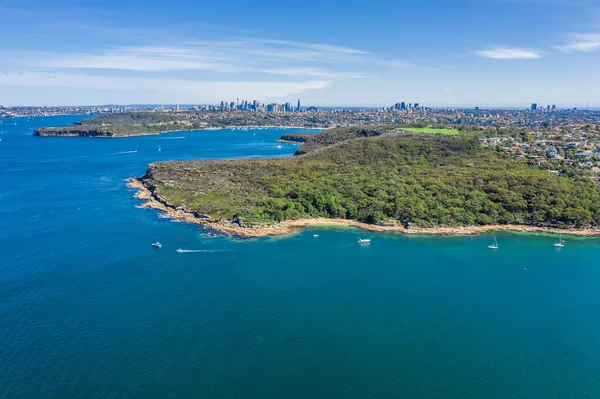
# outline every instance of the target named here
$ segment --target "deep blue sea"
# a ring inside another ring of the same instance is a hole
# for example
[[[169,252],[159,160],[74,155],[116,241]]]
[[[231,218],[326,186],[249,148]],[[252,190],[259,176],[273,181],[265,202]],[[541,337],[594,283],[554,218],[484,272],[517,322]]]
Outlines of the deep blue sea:
[[[289,156],[297,147],[274,142],[287,129],[201,131],[117,139],[41,138],[30,135],[34,127],[70,124],[81,116],[3,119],[0,124],[0,398],[112,398],[149,397],[198,398],[600,398],[600,240],[567,238],[565,248],[554,248],[557,237],[499,233],[499,251],[488,250],[492,236],[438,238],[369,233],[353,229],[311,228],[291,237],[242,240],[209,237],[201,227],[159,218],[158,211],[135,208],[139,203],[123,179],[143,175],[149,162],[174,159]],[[358,237],[373,239],[369,246],[355,244]],[[159,251],[150,245],[156,240],[164,245]],[[198,251],[177,254],[176,248]]]

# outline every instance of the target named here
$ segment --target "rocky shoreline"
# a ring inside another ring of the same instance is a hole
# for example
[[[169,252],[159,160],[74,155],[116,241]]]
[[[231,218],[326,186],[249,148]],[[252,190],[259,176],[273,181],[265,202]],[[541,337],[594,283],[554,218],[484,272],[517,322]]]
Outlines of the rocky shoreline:
[[[168,216],[186,222],[204,225],[222,233],[238,237],[248,238],[282,236],[293,234],[302,228],[314,226],[354,227],[373,232],[384,232],[417,235],[436,235],[440,236],[473,235],[498,231],[506,231],[530,233],[540,233],[559,234],[583,237],[593,237],[600,236],[600,229],[564,229],[522,225],[491,225],[456,227],[442,227],[426,228],[412,227],[408,228],[398,225],[380,225],[368,224],[346,219],[331,219],[323,218],[288,220],[274,225],[267,225],[246,226],[239,221],[234,222],[224,219],[213,218],[188,211],[182,207],[175,207],[159,195],[155,193],[138,178],[132,178],[127,181],[127,186],[138,191],[133,197],[145,202],[140,206],[155,209],[162,211]]]

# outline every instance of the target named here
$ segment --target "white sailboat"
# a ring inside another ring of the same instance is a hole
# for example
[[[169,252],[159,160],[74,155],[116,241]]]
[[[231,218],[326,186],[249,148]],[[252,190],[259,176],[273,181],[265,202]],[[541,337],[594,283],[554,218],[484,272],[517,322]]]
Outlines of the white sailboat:
[[[359,238],[358,243],[359,244],[367,244],[371,242],[371,239],[363,239]]]
[[[497,249],[499,248],[498,243],[495,235],[494,238],[494,243],[490,245],[488,245],[488,248],[491,249]]]
[[[159,145],[158,150],[159,153],[161,151],[161,147]]]
[[[554,247],[564,247],[564,240],[562,238],[562,233],[560,236],[559,242],[555,243],[554,242]]]

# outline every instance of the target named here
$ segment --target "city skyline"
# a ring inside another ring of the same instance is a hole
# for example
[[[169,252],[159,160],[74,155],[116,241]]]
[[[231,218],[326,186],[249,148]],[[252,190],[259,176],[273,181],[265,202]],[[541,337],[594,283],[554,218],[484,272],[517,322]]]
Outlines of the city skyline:
[[[226,6],[181,2],[175,6],[152,1],[144,3],[136,1],[123,5],[112,0],[91,6],[68,0],[61,0],[50,5],[40,1],[5,1],[0,9],[4,21],[0,29],[4,44],[0,47],[0,105],[194,104],[218,104],[222,99],[252,98],[265,103],[294,103],[300,96],[306,105],[372,107],[393,105],[400,97],[433,107],[528,107],[533,103],[569,108],[599,107],[600,79],[594,69],[600,59],[600,8],[591,1],[494,0],[482,5],[473,1],[457,1],[450,4],[436,0],[426,4],[388,2],[372,8],[358,2],[303,2],[302,7],[292,4],[275,4],[267,8],[233,0]]]

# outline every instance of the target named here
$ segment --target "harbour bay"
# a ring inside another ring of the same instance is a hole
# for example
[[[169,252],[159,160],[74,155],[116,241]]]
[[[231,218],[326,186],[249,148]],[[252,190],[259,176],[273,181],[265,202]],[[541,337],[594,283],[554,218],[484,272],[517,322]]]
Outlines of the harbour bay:
[[[413,237],[336,228],[308,228],[291,237],[238,240],[209,236],[207,229],[158,217],[156,210],[140,209],[124,179],[143,174],[149,162],[176,159],[291,156],[297,147],[274,140],[293,129],[229,130],[173,133],[154,136],[117,139],[41,138],[30,136],[34,128],[46,125],[68,125],[81,117],[3,118],[0,127],[0,218],[2,247],[0,260],[0,397],[105,397],[116,396],[251,397],[547,397],[592,397],[600,395],[600,383],[596,377],[600,327],[599,272],[596,261],[600,240],[568,237],[564,248],[553,248],[556,237],[498,233],[499,251],[489,251],[492,234],[467,237]],[[373,239],[369,245],[357,246],[358,237]],[[150,247],[157,239],[164,245],[160,250]],[[177,253],[178,248],[203,252]]]

